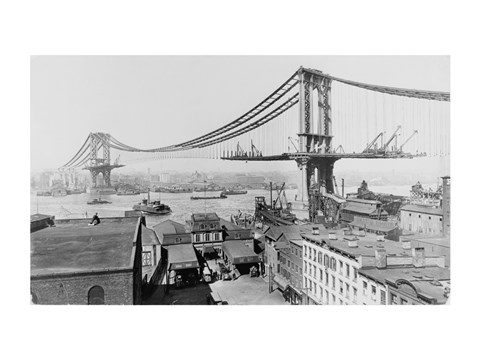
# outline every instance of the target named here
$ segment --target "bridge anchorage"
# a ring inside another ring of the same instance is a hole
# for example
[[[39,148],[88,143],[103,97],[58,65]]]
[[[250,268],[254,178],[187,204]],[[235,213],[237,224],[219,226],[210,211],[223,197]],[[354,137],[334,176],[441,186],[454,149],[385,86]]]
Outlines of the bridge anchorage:
[[[302,172],[301,201],[308,201],[310,221],[318,221],[318,212],[322,211],[328,221],[336,222],[338,213],[345,199],[336,192],[333,173],[336,161],[343,159],[409,159],[422,156],[449,156],[450,143],[449,134],[449,109],[450,93],[397,88],[361,83],[337,78],[317,70],[300,67],[293,75],[265,99],[241,116],[221,127],[206,134],[182,143],[150,149],[141,149],[121,143],[108,133],[91,133],[78,153],[63,168],[83,166],[91,172],[93,184],[97,184],[97,174],[103,173],[106,185],[110,186],[110,171],[124,165],[110,164],[110,148],[121,151],[142,153],[152,156],[147,160],[157,160],[181,158],[208,158],[235,161],[295,161]],[[97,150],[104,147],[104,158],[97,158]],[[402,130],[408,136],[407,140],[400,138]],[[392,135],[384,140],[388,130]]]

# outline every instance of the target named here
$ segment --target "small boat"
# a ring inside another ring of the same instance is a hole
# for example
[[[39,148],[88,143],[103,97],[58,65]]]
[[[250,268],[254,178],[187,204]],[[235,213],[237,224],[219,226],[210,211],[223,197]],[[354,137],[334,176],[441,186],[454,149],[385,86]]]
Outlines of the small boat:
[[[89,205],[106,204],[110,204],[112,203],[106,200],[102,200],[101,198],[94,198],[92,201],[88,201],[87,204]]]
[[[228,197],[225,194],[221,193],[220,196],[205,196],[201,197],[193,196],[189,198],[192,200],[202,200],[219,199],[225,199]]]
[[[132,207],[134,210],[141,211],[148,214],[157,215],[166,215],[172,212],[171,208],[167,205],[166,204],[162,204],[160,200],[152,201],[150,201],[150,195],[148,191],[148,199],[143,199],[142,202],[137,204]]]
[[[221,193],[224,193],[226,195],[241,195],[246,194],[249,192],[246,190],[240,190],[228,189]]]

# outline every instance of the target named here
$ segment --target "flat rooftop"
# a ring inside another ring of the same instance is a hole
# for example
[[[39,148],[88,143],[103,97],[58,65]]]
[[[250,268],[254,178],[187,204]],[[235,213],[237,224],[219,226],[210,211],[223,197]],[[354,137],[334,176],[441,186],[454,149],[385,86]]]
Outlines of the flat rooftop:
[[[411,250],[406,250],[402,248],[401,242],[386,240],[381,242],[377,241],[377,235],[368,232],[363,236],[357,236],[358,240],[357,243],[359,247],[349,247],[347,239],[355,237],[352,235],[343,235],[343,230],[336,230],[337,240],[330,240],[327,235],[321,233],[320,235],[315,235],[304,233],[302,238],[318,243],[324,242],[327,246],[355,258],[362,256],[375,256],[375,250],[378,245],[382,245],[385,250],[386,250],[387,256],[411,256]],[[435,248],[430,251],[426,251],[426,255],[436,255],[440,256],[443,254],[437,249]]]
[[[220,219],[216,213],[197,213],[192,215],[192,220],[195,221],[219,221]]]
[[[31,234],[31,276],[66,273],[96,271],[133,268],[132,257],[134,239],[138,218],[101,218],[101,223],[96,226],[89,226],[90,219],[69,220],[64,222],[58,221],[56,226],[43,229]]]

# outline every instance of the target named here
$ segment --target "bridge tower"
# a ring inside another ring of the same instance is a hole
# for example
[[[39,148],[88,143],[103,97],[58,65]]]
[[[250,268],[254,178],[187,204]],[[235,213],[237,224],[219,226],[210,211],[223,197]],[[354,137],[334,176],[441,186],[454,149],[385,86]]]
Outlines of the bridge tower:
[[[314,203],[318,197],[313,193],[334,193],[333,172],[334,163],[340,158],[336,157],[329,157],[328,154],[333,154],[332,141],[331,88],[331,79],[326,77],[322,77],[320,72],[312,72],[300,67],[298,72],[299,86],[299,129],[298,138],[300,147],[299,151],[303,156],[297,158],[296,161],[302,172],[302,201],[308,200],[309,204],[311,221],[318,207]],[[318,107],[318,118],[314,120],[314,107]],[[318,101],[314,104],[314,91],[316,93]],[[317,184],[317,189],[312,188],[313,184]],[[317,120],[317,127],[312,123]],[[318,154],[325,154],[325,156],[318,156]],[[317,156],[310,156],[316,153]]]
[[[90,154],[89,165],[83,168],[91,172],[93,188],[99,188],[97,181],[98,174],[102,174],[105,182],[105,187],[110,188],[111,186],[111,182],[110,177],[112,169],[122,167],[125,165],[113,164],[110,163],[110,134],[104,133],[90,133],[89,137],[90,139]],[[103,147],[103,158],[98,158],[98,151]]]

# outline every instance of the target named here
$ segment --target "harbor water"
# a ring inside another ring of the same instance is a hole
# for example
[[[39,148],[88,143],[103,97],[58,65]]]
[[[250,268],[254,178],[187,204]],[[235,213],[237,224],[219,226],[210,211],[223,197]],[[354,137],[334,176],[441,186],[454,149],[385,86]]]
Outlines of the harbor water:
[[[168,215],[146,215],[147,226],[153,226],[167,219],[173,220],[183,224],[186,220],[190,218],[192,213],[215,212],[222,218],[229,220],[231,215],[240,212],[254,213],[255,196],[264,196],[268,204],[270,201],[270,190],[248,190],[247,194],[229,196],[225,199],[201,200],[191,200],[190,196],[203,196],[203,193],[150,193],[150,200],[160,200],[172,208],[172,213]],[[124,216],[125,211],[132,210],[132,206],[148,196],[146,194],[120,196],[115,194],[101,196],[101,198],[111,202],[111,204],[87,205],[87,201],[94,200],[98,195],[83,193],[58,197],[44,196],[38,196],[32,192],[30,214],[38,213],[50,215],[54,215],[56,219],[91,218],[96,212],[100,217],[107,217]],[[390,194],[408,196],[411,186],[379,186],[371,189],[372,191]],[[296,194],[299,201],[298,190],[286,189],[285,193],[288,201],[294,201]],[[345,187],[345,194],[357,192],[357,187]],[[220,192],[209,192],[207,196],[219,196]],[[273,201],[278,197],[273,189]]]

